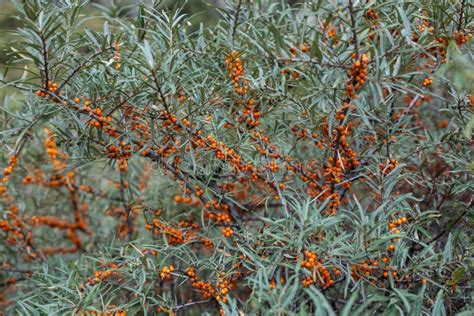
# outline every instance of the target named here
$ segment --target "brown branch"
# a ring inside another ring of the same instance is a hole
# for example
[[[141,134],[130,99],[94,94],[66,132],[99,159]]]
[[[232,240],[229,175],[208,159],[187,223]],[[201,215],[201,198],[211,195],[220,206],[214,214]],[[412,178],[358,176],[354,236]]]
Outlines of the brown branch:
[[[101,54],[110,47],[107,47],[103,50],[101,50],[92,55],[82,63],[75,68],[71,73],[63,82],[58,88],[56,92],[58,95],[60,91],[61,91],[64,86],[68,84],[71,79],[82,69],[86,66],[86,64],[90,62],[93,59]]]
[[[46,40],[44,37],[44,35],[42,31],[39,35],[41,40],[41,51],[43,58],[43,73],[44,75],[43,80],[44,88],[47,92],[49,89],[49,81],[50,81],[49,77],[48,60],[48,56],[46,44]]]
[[[465,9],[465,0],[461,0],[461,6],[459,20],[457,27],[457,31],[460,32],[462,27],[463,18]]]
[[[239,17],[241,9],[242,4],[242,0],[237,0],[237,4],[236,9],[234,15],[233,25],[232,29],[232,33],[231,38],[232,36],[232,41],[234,41],[234,39],[236,32],[238,24]]]
[[[356,28],[356,22],[354,13],[353,8],[353,4],[352,0],[349,0],[349,5],[348,7],[350,15],[351,23],[351,27],[353,35],[353,42],[355,50],[356,55],[359,56],[359,49],[357,33]]]

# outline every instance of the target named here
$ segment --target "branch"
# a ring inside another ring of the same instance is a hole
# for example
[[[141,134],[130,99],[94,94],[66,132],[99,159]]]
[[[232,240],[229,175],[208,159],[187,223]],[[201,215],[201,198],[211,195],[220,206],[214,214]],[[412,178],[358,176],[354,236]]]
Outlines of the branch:
[[[461,6],[459,20],[457,28],[457,31],[460,32],[462,27],[462,22],[464,14],[465,6],[465,0],[461,0]]]
[[[154,69],[151,70],[153,81],[158,91],[159,96],[166,111],[170,114],[169,107],[167,103],[165,95],[163,93],[161,84],[159,82]]]
[[[58,94],[65,85],[67,85],[70,80],[89,62],[93,59],[101,54],[110,47],[107,47],[103,50],[101,50],[92,55],[82,63],[75,68],[72,72],[64,81],[58,88],[56,92]]]
[[[48,57],[46,43],[43,32],[42,31],[39,35],[41,40],[41,50],[43,58],[43,73],[44,75],[43,80],[44,88],[47,92],[49,89],[49,76],[48,61]]]
[[[350,15],[351,21],[351,27],[353,35],[353,42],[355,50],[356,55],[358,56],[359,54],[359,50],[357,33],[356,28],[356,22],[354,13],[353,8],[353,4],[352,0],[349,0],[349,5],[348,7]]]
[[[177,311],[183,308],[184,308],[199,304],[203,304],[211,301],[211,299],[206,299],[208,300],[198,301],[192,302],[180,305],[177,306],[173,308],[173,311]]]
[[[241,9],[242,1],[243,0],[238,0],[236,8],[234,15],[233,25],[232,29],[232,33],[231,37],[233,42],[236,33],[239,17]]]

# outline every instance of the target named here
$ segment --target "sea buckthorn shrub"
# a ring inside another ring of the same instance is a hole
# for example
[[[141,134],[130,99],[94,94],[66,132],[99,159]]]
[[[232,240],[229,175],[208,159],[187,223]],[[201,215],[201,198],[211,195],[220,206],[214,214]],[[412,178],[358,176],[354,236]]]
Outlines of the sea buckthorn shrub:
[[[9,43],[6,70],[21,70],[18,76],[3,74],[0,85],[14,91],[3,97],[0,199],[1,307],[7,314],[72,315],[256,315],[363,315],[376,314],[440,315],[472,312],[472,286],[473,164],[472,160],[473,94],[472,6],[466,1],[309,1],[290,6],[281,1],[231,1],[219,9],[220,19],[217,25],[190,31],[190,21],[179,9],[167,10],[158,3],[141,4],[133,18],[104,15],[103,30],[87,28],[90,16],[83,14],[86,1],[15,1],[21,26],[15,31],[16,41]]]

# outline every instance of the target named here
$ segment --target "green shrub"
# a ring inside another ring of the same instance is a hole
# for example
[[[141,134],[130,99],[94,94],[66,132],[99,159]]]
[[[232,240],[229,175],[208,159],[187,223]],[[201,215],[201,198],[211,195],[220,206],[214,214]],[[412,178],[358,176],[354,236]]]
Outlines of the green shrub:
[[[224,314],[229,315],[336,315],[400,314],[419,315],[471,314],[473,197],[472,126],[473,94],[472,7],[467,1],[309,1],[292,6],[276,1],[238,0],[219,10],[219,22],[214,26],[196,28],[179,9],[164,9],[160,4],[140,5],[136,19],[104,15],[103,30],[91,30],[85,1],[24,1],[16,1],[20,26],[10,37],[7,70],[20,75],[4,75],[1,84],[5,91],[2,107],[2,162],[0,235],[2,307],[7,314],[60,315]]]

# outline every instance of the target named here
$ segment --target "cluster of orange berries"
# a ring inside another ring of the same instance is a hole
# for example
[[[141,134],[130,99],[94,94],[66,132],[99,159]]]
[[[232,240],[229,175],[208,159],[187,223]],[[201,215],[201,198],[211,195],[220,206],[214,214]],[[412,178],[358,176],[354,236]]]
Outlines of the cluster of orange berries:
[[[423,79],[422,84],[423,87],[427,87],[431,85],[433,82],[433,77],[430,77]]]
[[[334,26],[331,25],[333,24],[325,19],[322,22],[322,27],[323,31],[328,37],[329,38],[335,38],[337,34],[337,28]],[[335,44],[339,41],[336,39],[334,43]]]
[[[434,27],[428,22],[429,21],[423,20],[422,24],[419,26],[419,30],[420,32],[424,32],[427,28],[428,32],[429,33],[433,33],[434,31]]]
[[[302,127],[298,126],[300,125],[296,125],[292,127],[291,130],[293,134],[296,138],[297,139],[301,139],[303,140],[307,138],[309,134],[308,130],[306,128]]]
[[[355,109],[355,107],[350,105],[349,102],[344,102],[341,108],[336,111],[335,119],[340,121],[340,123],[342,123],[346,117],[347,113],[350,109]]]
[[[269,170],[274,173],[279,171],[280,167],[280,165],[275,161],[271,161],[267,164],[264,164],[263,167],[264,168]]]
[[[242,78],[244,71],[243,65],[239,57],[238,52],[234,50],[230,54],[226,54],[225,63],[227,66],[228,77],[232,82],[234,86],[234,90],[237,94],[241,96],[248,95],[249,91],[249,80],[242,80]],[[236,105],[243,106],[243,110],[238,118],[238,122],[245,122],[248,127],[255,127],[260,125],[260,120],[261,114],[257,109],[255,100],[249,97],[243,97],[236,101]],[[225,126],[230,127],[230,123]]]
[[[194,198],[187,196],[177,195],[174,197],[174,201],[178,204],[186,204],[192,206],[196,206],[200,204],[202,202],[197,199],[192,199]],[[196,194],[200,194],[197,196],[201,196],[203,193],[201,189],[200,191],[196,191]]]
[[[390,264],[392,258],[388,257],[384,257],[380,259],[374,258],[370,258],[359,263],[351,266],[351,278],[356,281],[362,278],[374,285],[378,285],[384,289],[386,286],[386,280],[393,278],[393,280],[399,284],[406,284],[410,289],[413,285],[412,281],[418,280],[423,284],[427,283],[426,279],[417,277],[412,273],[405,273],[402,271],[397,269]]]
[[[261,123],[260,119],[261,117],[261,112],[257,109],[256,104],[254,99],[250,98],[235,101],[237,105],[243,105],[244,109],[241,112],[241,116],[237,118],[238,123],[242,122],[246,123],[248,127],[255,127],[260,125]]]
[[[13,229],[9,223],[7,222],[9,221],[4,220],[0,220],[0,230],[5,231],[3,232],[8,232],[12,230],[13,230]]]
[[[219,203],[217,200],[213,199],[204,205],[204,208],[208,210],[212,208],[213,209],[217,211],[222,210],[225,212],[227,212],[229,211],[229,207],[227,204],[223,203]],[[210,212],[208,212],[205,214],[207,218],[214,219],[216,219],[217,218],[215,214]],[[223,216],[222,218],[228,218]]]
[[[177,195],[174,197],[174,201],[179,204],[191,204],[192,202],[192,198],[190,197],[184,197],[181,195]]]
[[[366,276],[366,277],[370,276],[373,270],[374,269],[378,269],[380,263],[376,260],[369,259],[357,264],[355,264],[351,266],[351,277],[355,280],[359,280],[361,276]]]
[[[110,125],[111,120],[112,122],[112,117],[108,116],[104,116],[101,109],[97,107],[92,109],[90,106],[90,100],[86,99],[84,103],[83,110],[91,116],[92,120],[88,124],[99,129],[105,128],[104,130],[106,134],[113,137],[117,137],[118,135],[117,131]],[[75,104],[79,100],[80,103],[80,98],[75,98]]]
[[[374,10],[370,8],[364,12],[364,18],[370,21],[374,22],[379,20],[379,16],[377,12]]]
[[[201,240],[202,245],[207,249],[211,249],[214,248],[214,245],[212,241],[206,238],[202,237]]]
[[[434,52],[438,52],[441,58],[441,63],[445,63],[447,59],[447,49],[448,41],[444,38],[441,37],[436,39],[436,40],[438,43],[439,44],[435,47],[433,49]]]
[[[349,124],[345,126],[344,125],[340,125],[336,128],[339,133],[339,145],[342,150],[342,155],[334,165],[335,166],[342,166],[348,169],[353,169],[357,168],[360,164],[357,158],[357,153],[351,149],[350,145],[347,141],[347,137],[351,134],[353,128],[353,124]]]
[[[1,182],[3,184],[8,182],[10,176],[17,164],[17,157],[15,156],[10,156],[9,158],[9,162],[8,166],[4,169],[4,174],[2,179]]]
[[[47,87],[46,84],[41,85],[43,89],[41,90],[37,90],[36,92],[36,96],[43,98],[45,98],[47,94],[46,92],[45,92],[47,88],[47,92],[48,91],[55,94],[58,89],[58,84],[51,81],[49,81]]]
[[[231,224],[232,220],[231,217],[228,212],[229,207],[225,204],[220,204],[213,200],[209,203],[205,205],[206,210],[207,209],[211,208],[211,204],[215,210],[223,209],[225,211],[221,212],[216,213],[218,214],[211,212],[206,212],[205,215],[208,218],[217,222],[217,223],[221,223],[226,225]],[[221,232],[224,237],[231,237],[234,233],[233,229],[230,227],[226,226],[221,229]]]
[[[53,166],[57,160],[58,151],[55,140],[54,133],[50,130],[46,128],[44,130],[45,134],[46,132],[47,137],[44,142],[45,149],[47,154],[53,162]]]
[[[344,188],[348,188],[352,184],[351,181],[344,181],[344,177],[345,173],[358,167],[361,164],[357,158],[357,153],[352,149],[347,141],[347,136],[349,136],[353,125],[349,124],[346,126],[340,124],[334,132],[336,135],[333,141],[334,147],[334,155],[328,157],[324,169],[325,183],[323,187],[324,193],[321,198],[324,200],[331,198],[330,208],[328,212],[333,215],[341,202],[339,198],[339,194],[335,191],[335,185],[339,185]]]
[[[215,152],[215,156],[220,160],[228,162],[233,166],[235,170],[242,172],[255,172],[255,167],[251,163],[247,164],[244,163],[241,157],[235,150],[228,147],[222,142],[217,141],[212,135],[208,135],[207,138],[197,136],[193,138],[194,143],[198,146]]]
[[[231,237],[234,233],[233,229],[229,227],[224,227],[222,230],[222,232],[223,236],[229,238],[227,237]]]
[[[235,49],[231,53],[227,54],[224,61],[226,65],[228,76],[228,78],[232,81],[234,86],[234,90],[237,94],[242,95],[248,94],[248,80],[241,80],[244,73],[244,69],[243,64],[240,59],[239,54]]]
[[[154,219],[153,222],[153,226],[155,227],[154,232],[156,234],[164,234],[167,238],[168,243],[171,245],[175,245],[182,244],[184,243],[186,239],[181,230],[177,228],[174,228],[159,221],[159,219]]]
[[[81,230],[85,231],[86,226],[82,219],[77,217],[76,222],[72,223],[62,220],[56,218],[52,216],[42,216],[40,217],[33,217],[31,220],[33,225],[37,226],[42,225],[65,230],[65,236],[73,245],[69,247],[46,247],[41,250],[44,255],[63,254],[70,253],[74,253],[78,251],[82,246],[82,241],[77,232],[77,230]]]
[[[162,121],[162,127],[164,128],[175,125],[178,121],[177,117],[173,114],[166,111],[161,111],[160,113],[160,117]]]
[[[284,69],[279,72],[283,75],[291,75],[294,80],[298,79],[300,75],[300,71],[296,70],[291,71],[290,69]],[[300,51],[305,54],[309,53],[311,49],[311,48],[308,43],[304,42],[299,46],[299,51]],[[289,50],[290,54],[292,58],[297,58],[299,53],[297,49],[293,47],[292,46]],[[286,62],[285,60],[285,65],[289,65],[293,64],[293,60],[287,60]]]
[[[353,280],[358,280],[362,277],[367,278],[371,276],[376,279],[371,281],[376,281],[379,279],[387,279],[392,275],[395,280],[398,279],[399,275],[395,270],[393,266],[390,265],[390,257],[385,257],[381,259],[383,262],[381,266],[379,260],[370,258],[359,263],[351,266],[351,276]]]
[[[48,185],[52,187],[67,186],[70,190],[71,188],[70,184],[74,185],[76,184],[75,175],[75,171],[69,171],[64,175],[63,171],[66,166],[66,159],[69,157],[64,153],[59,151],[56,145],[55,134],[49,129],[45,128],[44,131],[46,133],[47,137],[44,142],[45,149],[47,154],[51,160],[53,169],[49,180]],[[23,183],[26,184],[33,182],[33,178],[27,177],[23,179]],[[41,182],[39,179],[37,182]]]
[[[300,44],[299,48],[302,53],[309,53],[311,49],[310,45],[306,42],[302,42],[304,43]],[[294,48],[290,48],[290,52],[293,57],[296,57],[298,55],[298,51]]]
[[[197,277],[195,269],[193,267],[189,267],[186,271],[186,273],[192,283],[192,287],[200,291],[201,294],[204,299],[208,299],[212,297],[217,301],[220,301],[226,304],[228,300],[227,295],[234,286],[235,285],[233,280],[225,279],[225,273],[220,273],[218,281],[215,288],[210,282],[206,282],[201,280]]]
[[[350,78],[346,84],[346,90],[345,95],[350,98],[357,98],[357,93],[365,83],[367,78],[368,72],[368,66],[369,60],[366,54],[362,54],[360,58],[355,52],[351,56],[354,61],[351,67],[347,73]]]
[[[118,275],[117,271],[113,271],[119,266],[117,264],[111,263],[110,266],[111,269],[103,271],[101,270],[97,271],[94,273],[94,277],[88,277],[88,282],[91,286],[99,283],[100,282],[107,280],[110,276],[116,276]]]
[[[368,21],[369,21],[372,26],[372,27],[368,34],[368,38],[372,41],[375,39],[376,31],[380,23],[380,18],[378,13],[374,10],[370,8],[364,12],[364,18]]]
[[[166,266],[161,269],[160,276],[163,280],[170,280],[171,278],[171,274],[174,270],[174,266],[172,265],[168,266]]]
[[[461,46],[468,42],[472,37],[472,35],[468,30],[465,30],[461,31],[455,31],[453,35],[454,39],[458,46]]]
[[[277,287],[277,283],[274,278],[270,281],[269,288],[271,289],[275,289]],[[280,277],[280,284],[284,285],[285,283],[285,279],[284,277]],[[304,280],[303,281],[304,283]]]
[[[393,171],[398,165],[398,162],[394,159],[390,159],[385,163],[380,163],[379,166],[380,171],[385,175],[387,175]]]
[[[132,155],[132,145],[123,141],[120,141],[118,145],[119,146],[114,145],[110,145],[106,147],[108,157],[112,159],[118,159],[118,170],[121,172],[126,172],[128,169],[128,161]],[[139,150],[139,146],[133,146],[133,151],[137,151]]]
[[[397,219],[390,222],[388,225],[389,230],[390,230],[397,234],[401,232],[400,231],[398,228],[400,226],[408,222],[408,219],[405,217],[401,217]]]
[[[231,223],[231,219],[230,215],[226,212],[220,212],[215,215],[213,214],[215,216],[207,216],[210,218],[215,220],[216,222],[221,223],[227,223],[227,224]]]
[[[316,280],[319,285],[325,288],[332,286],[336,282],[332,278],[330,273],[328,269],[321,264],[323,263],[317,259],[317,253],[306,250],[304,253],[304,257],[305,259],[301,262],[301,266],[309,270],[316,270]],[[302,281],[304,286],[307,287],[311,286],[315,281],[311,276],[306,276]],[[334,267],[333,272],[335,276],[340,276],[341,274],[340,270]]]
[[[348,71],[349,80],[346,83],[346,94],[347,99],[339,110],[335,112],[335,117],[339,122],[337,128],[332,131],[331,135],[336,135],[331,137],[329,131],[329,125],[326,117],[326,121],[322,126],[323,134],[329,139],[328,143],[332,144],[332,154],[327,159],[324,168],[324,175],[325,179],[324,183],[319,189],[316,183],[308,189],[308,193],[313,196],[318,196],[321,194],[320,198],[324,201],[330,199],[329,207],[326,212],[330,215],[335,214],[339,205],[341,204],[340,196],[336,191],[336,184],[346,189],[352,185],[351,181],[344,181],[345,173],[358,167],[360,163],[357,158],[357,154],[351,147],[346,138],[351,134],[354,124],[350,122],[344,125],[344,121],[352,107],[349,102],[351,98],[357,98],[356,92],[361,89],[366,80],[367,75],[368,59],[367,55],[363,54],[359,57],[355,52],[351,55],[354,60],[352,67]],[[316,142],[322,148],[323,142]]]

